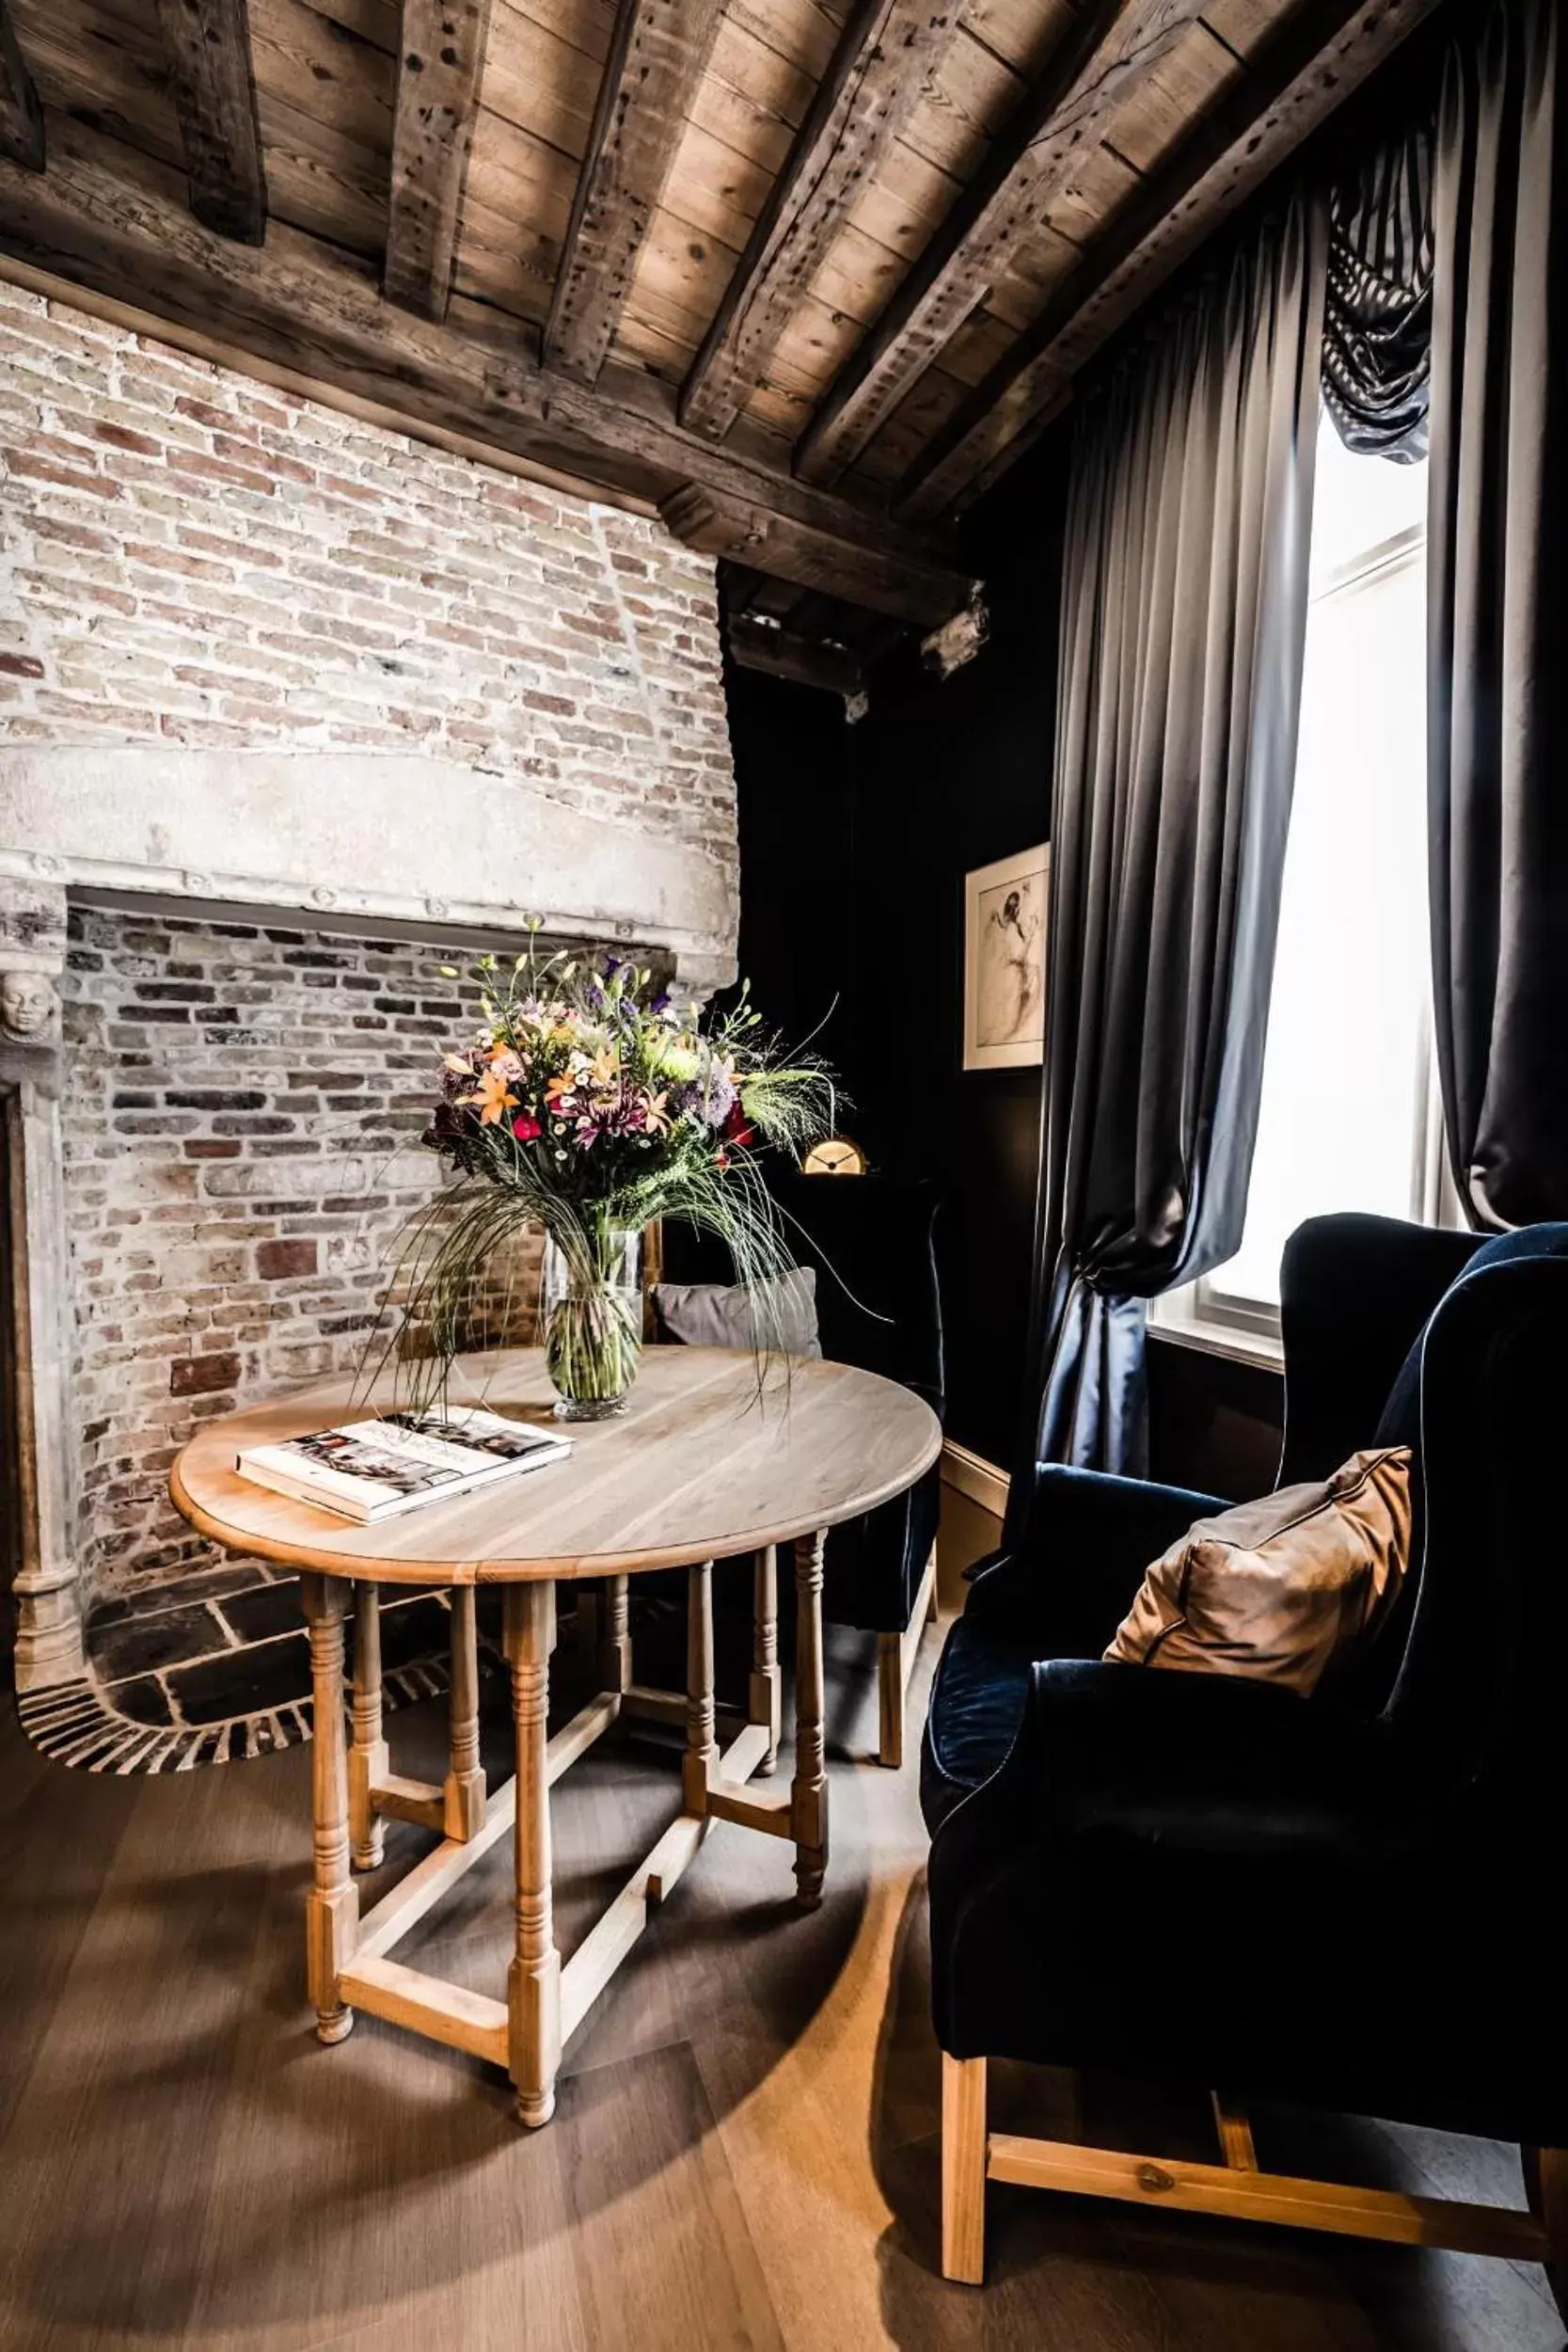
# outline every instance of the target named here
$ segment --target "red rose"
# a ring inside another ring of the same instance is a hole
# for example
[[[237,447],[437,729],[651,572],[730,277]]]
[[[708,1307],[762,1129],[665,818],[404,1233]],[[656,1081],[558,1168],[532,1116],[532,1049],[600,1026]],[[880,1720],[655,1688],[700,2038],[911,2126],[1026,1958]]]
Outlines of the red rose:
[[[731,1107],[723,1123],[721,1133],[725,1140],[741,1148],[750,1145],[753,1138],[753,1131],[737,1098]]]
[[[526,1143],[535,1139],[541,1133],[541,1122],[529,1112],[521,1112],[512,1120],[512,1132],[519,1142]]]

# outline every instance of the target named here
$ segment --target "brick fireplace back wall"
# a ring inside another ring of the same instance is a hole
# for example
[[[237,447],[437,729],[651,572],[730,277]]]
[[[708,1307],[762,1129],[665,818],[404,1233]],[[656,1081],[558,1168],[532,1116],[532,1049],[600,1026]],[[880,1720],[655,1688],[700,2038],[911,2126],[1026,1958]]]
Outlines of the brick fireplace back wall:
[[[658,523],[496,470],[256,382],[32,293],[0,283],[0,890],[153,895],[240,909],[232,922],[154,919],[77,903],[62,991],[74,1375],[54,1418],[80,1431],[79,1562],[87,1596],[174,1576],[202,1550],[164,1500],[167,1464],[194,1423],[288,1380],[353,1364],[386,1242],[434,1176],[429,1158],[393,1156],[417,1129],[438,1043],[460,1016],[436,951],[314,931],[347,915],[511,932],[534,909],[568,933],[651,943],[705,989],[725,976],[735,946],[737,847],[712,560],[675,544]],[[27,1602],[54,1647],[32,1669],[54,1677],[71,1651],[52,1554],[43,1599]]]
[[[210,1556],[166,1499],[167,1466],[195,1423],[300,1378],[350,1370],[358,1362],[402,1220],[436,1189],[436,1162],[418,1147],[443,1044],[477,1018],[471,991],[438,971],[461,954],[308,930],[73,909],[64,997],[66,1052],[66,1194],[75,1320],[74,1389],[81,1434],[79,1559],[90,1596],[175,1578]],[[520,1323],[532,1312],[531,1266],[517,1267]]]

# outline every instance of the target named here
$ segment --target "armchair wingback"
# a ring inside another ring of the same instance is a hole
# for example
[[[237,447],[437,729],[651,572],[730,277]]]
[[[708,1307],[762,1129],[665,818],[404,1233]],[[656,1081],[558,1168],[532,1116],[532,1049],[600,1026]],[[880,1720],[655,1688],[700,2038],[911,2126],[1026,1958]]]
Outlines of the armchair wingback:
[[[1548,2153],[1568,2146],[1568,2023],[1560,2001],[1522,1997],[1528,1971],[1507,1924],[1545,1890],[1568,1790],[1562,1724],[1561,1534],[1552,1474],[1568,1425],[1568,1226],[1539,1226],[1488,1242],[1357,1216],[1302,1227],[1285,1257],[1286,1477],[1314,1477],[1373,1440],[1413,1444],[1419,1505],[1407,1591],[1357,1686],[1313,1700],[1244,1680],[1101,1663],[1100,1656],[1149,1560],[1212,1499],[1042,1467],[1020,1547],[980,1574],[938,1673],[926,1744],[922,1791],[934,1835],[930,1877],[934,2009],[942,2050],[959,2067],[990,2056],[1168,2072],[1212,2085],[1512,2139]],[[1538,2202],[1563,2227],[1568,2167],[1552,2155],[1530,2166]],[[958,2275],[974,2275],[978,2240],[954,2249]],[[1148,2032],[1152,1983],[1168,2000],[1161,2031]]]

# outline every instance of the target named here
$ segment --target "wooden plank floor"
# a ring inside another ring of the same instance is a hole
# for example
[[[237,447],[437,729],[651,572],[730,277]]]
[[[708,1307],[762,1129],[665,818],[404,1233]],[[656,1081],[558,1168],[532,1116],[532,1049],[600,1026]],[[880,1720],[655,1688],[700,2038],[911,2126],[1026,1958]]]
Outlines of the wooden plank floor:
[[[321,2050],[307,2032],[297,1920],[307,1865],[307,1750],[170,1778],[104,1780],[46,1765],[0,1720],[0,2344],[8,2352],[493,2352],[858,2351],[882,2345],[963,2352],[1556,2352],[1563,2339],[1537,2271],[1116,2210],[1006,2189],[991,2191],[990,2287],[977,2295],[937,2275],[937,2057],[927,2023],[922,1836],[911,1764],[895,1776],[862,1762],[875,1737],[870,1645],[840,1634],[831,1658],[834,1856],[821,1912],[793,1913],[788,1848],[722,1825],[567,2053],[557,2122],[532,2137],[515,2127],[501,2077],[362,2017],[340,2049]],[[558,1789],[559,1922],[568,1948],[674,1807],[675,1773],[653,1747],[608,1742]],[[1517,2197],[1517,2167],[1502,2149],[1283,2116],[1259,2119],[1264,2162],[1323,2157],[1368,2179],[1473,2196]],[[998,2069],[998,2101],[1024,2126],[1208,2152],[1202,2106]],[[496,1992],[503,1983],[508,1917],[505,1851],[497,1851],[406,1956]],[[439,1710],[400,1713],[394,1731],[405,1770],[437,1766]],[[501,1769],[507,1730],[487,1685],[487,1747]],[[388,1844],[400,1867],[426,1840],[394,1824]],[[927,1643],[913,1700],[921,1711],[934,1645]]]

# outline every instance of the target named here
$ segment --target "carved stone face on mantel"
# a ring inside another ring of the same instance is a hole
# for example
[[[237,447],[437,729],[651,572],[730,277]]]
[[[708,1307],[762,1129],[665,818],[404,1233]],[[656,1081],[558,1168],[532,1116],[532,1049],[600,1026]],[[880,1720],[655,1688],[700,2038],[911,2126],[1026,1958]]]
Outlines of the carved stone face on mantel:
[[[0,973],[0,1029],[6,1036],[24,1042],[40,1039],[50,1026],[55,1008],[55,993],[50,977],[34,970],[15,969]]]

